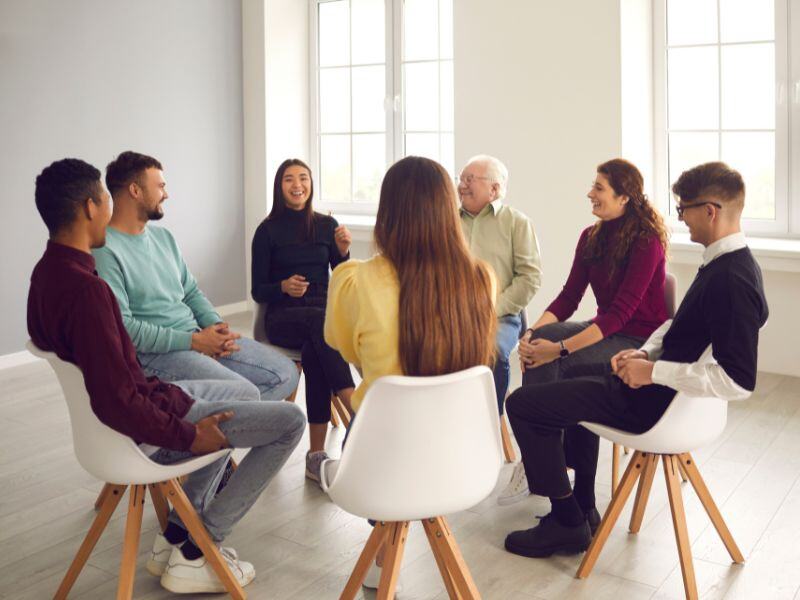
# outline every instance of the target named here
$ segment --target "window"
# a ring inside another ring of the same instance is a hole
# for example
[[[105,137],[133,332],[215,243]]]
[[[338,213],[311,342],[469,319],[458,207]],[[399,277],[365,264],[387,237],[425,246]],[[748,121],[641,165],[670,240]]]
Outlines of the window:
[[[707,161],[722,160],[742,173],[747,189],[744,227],[750,233],[781,235],[800,232],[791,225],[790,179],[789,158],[789,112],[787,94],[790,31],[787,22],[787,0],[656,0],[654,6],[655,39],[656,159],[656,198],[671,218],[676,219],[670,187],[685,169]]]
[[[317,176],[316,194],[320,207],[354,214],[368,214],[376,211],[382,177],[390,164],[409,154],[427,156],[442,163],[452,175],[454,167],[452,0],[310,0],[312,19],[312,56],[315,60],[311,84],[311,109],[312,117],[311,162]]]

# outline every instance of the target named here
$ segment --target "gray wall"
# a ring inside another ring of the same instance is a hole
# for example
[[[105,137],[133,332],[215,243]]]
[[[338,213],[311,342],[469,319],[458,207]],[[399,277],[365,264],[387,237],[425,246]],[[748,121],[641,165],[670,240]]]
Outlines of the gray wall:
[[[0,0],[0,205],[4,224],[0,238],[0,313],[3,321],[0,354],[21,351],[27,338],[25,315],[29,273],[44,248],[47,233],[35,209],[33,194],[35,176],[50,162],[68,156],[82,158],[102,169],[121,150],[132,149],[156,156],[164,165],[170,197],[161,223],[172,230],[188,263],[210,300],[217,305],[240,301],[246,298],[243,183],[242,66],[241,3],[233,0],[138,0],[134,3],[111,0]]]

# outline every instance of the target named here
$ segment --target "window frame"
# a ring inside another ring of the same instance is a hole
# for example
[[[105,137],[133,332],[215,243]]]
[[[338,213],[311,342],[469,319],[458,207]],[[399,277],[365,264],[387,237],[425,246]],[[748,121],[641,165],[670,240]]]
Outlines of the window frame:
[[[384,0],[385,32],[385,94],[384,105],[387,167],[405,156],[405,121],[404,64],[418,61],[403,61],[403,0]],[[308,0],[310,25],[309,30],[309,56],[310,60],[309,105],[309,164],[315,174],[315,185],[318,190],[321,180],[320,149],[320,130],[319,73],[319,5],[339,0]],[[378,201],[373,202],[326,202],[315,194],[316,210],[342,214],[372,216],[377,213]],[[440,57],[426,62],[439,62],[439,84],[441,87],[441,62],[454,60]],[[440,121],[438,130],[425,133],[435,133],[439,135],[439,145],[441,154],[441,134],[453,132],[442,130]],[[353,147],[351,142],[350,149],[351,179],[351,193],[353,178],[352,162]],[[437,1],[439,15],[437,32],[441,30],[441,9]],[[351,95],[351,117],[352,113],[352,75],[350,79]],[[350,44],[352,49],[352,27],[349,28]],[[353,136],[351,118],[351,129],[348,135]],[[441,100],[438,109],[441,114]]]
[[[800,10],[790,10],[789,2],[800,6],[800,0],[775,0],[775,204],[775,220],[742,219],[742,227],[745,232],[763,237],[778,237],[785,238],[800,237],[800,199],[794,197],[794,190],[800,190],[800,152],[792,152],[792,147],[800,149],[800,60]],[[677,219],[673,207],[674,202],[670,189],[672,183],[669,179],[669,157],[667,43],[667,0],[653,0],[653,60],[654,122],[653,141],[654,181],[653,200],[675,232],[687,232],[685,224]],[[717,68],[721,71],[721,47],[744,44],[721,42],[720,29],[720,0],[716,0],[718,37],[715,44],[692,44],[684,47],[714,46],[717,50]],[[792,102],[789,102],[789,66],[792,65],[792,80],[799,82],[794,86]],[[722,77],[718,81],[719,88],[720,116],[722,99]],[[798,31],[797,40],[792,44],[791,31]],[[711,130],[720,134],[725,131],[719,123],[719,129]]]

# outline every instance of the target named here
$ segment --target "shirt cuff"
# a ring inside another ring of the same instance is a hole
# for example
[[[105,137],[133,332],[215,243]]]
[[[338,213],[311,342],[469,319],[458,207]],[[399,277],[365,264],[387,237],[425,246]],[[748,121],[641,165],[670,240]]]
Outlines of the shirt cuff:
[[[677,377],[678,370],[681,365],[681,363],[659,360],[655,361],[651,377],[653,383],[663,385],[676,390],[675,384]]]
[[[192,336],[193,332],[174,331],[172,334],[169,349],[168,351],[191,350]]]

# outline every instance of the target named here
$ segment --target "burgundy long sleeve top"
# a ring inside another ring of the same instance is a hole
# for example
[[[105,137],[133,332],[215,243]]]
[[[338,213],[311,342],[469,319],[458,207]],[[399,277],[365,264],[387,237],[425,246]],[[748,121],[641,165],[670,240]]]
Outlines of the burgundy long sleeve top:
[[[43,351],[50,351],[81,368],[93,411],[102,423],[138,442],[174,450],[189,450],[195,436],[195,425],[183,419],[194,401],[178,387],[164,383],[154,377],[146,378],[137,360],[135,349],[122,322],[121,314],[113,290],[96,274],[94,257],[79,250],[50,241],[43,256],[33,270],[28,299],[27,320],[29,333],[34,344]]]
[[[547,309],[561,321],[567,320],[577,309],[588,285],[592,288],[598,307],[596,316],[591,320],[599,327],[604,337],[618,333],[631,336],[646,338],[668,318],[664,295],[665,269],[665,250],[656,236],[650,236],[636,242],[631,248],[627,263],[623,268],[619,268],[610,279],[611,261],[607,253],[601,260],[589,262],[584,257],[590,226],[581,233],[576,249],[572,267],[568,278],[561,292]],[[620,218],[602,223],[607,230],[609,247],[616,243],[622,219]]]

